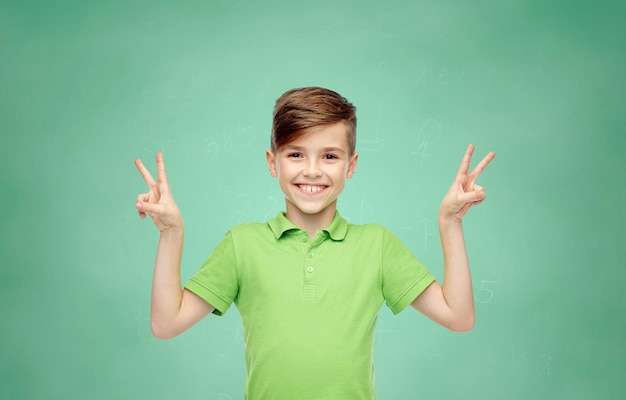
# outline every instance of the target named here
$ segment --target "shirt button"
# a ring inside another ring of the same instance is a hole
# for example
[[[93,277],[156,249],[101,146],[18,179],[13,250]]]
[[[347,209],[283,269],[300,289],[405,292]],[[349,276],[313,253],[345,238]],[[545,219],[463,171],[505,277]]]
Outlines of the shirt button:
[[[300,239],[302,242],[306,242],[307,240],[308,239],[304,236],[301,236]]]
[[[313,254],[312,253],[308,253],[308,258],[312,258],[313,256]]]
[[[308,266],[306,269],[307,272],[312,273],[314,271],[314,267],[312,266]]]

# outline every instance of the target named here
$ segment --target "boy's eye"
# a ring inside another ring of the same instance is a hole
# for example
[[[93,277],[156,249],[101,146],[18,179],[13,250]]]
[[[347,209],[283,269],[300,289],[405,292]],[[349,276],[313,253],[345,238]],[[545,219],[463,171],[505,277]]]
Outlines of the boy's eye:
[[[303,154],[295,152],[297,153],[289,153],[288,156],[290,158],[301,158]]]
[[[338,157],[336,155],[332,154],[326,154],[322,157],[325,159],[338,159]]]

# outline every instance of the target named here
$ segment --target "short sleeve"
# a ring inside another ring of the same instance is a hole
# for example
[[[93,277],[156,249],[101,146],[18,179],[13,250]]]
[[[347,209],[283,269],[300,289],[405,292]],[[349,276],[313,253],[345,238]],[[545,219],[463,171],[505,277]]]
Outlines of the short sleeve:
[[[382,254],[382,283],[383,295],[387,305],[395,315],[400,312],[414,301],[435,279],[428,269],[421,263],[401,240],[388,230],[383,227]]]
[[[185,284],[185,288],[197,295],[215,308],[214,314],[219,315],[223,315],[235,300],[238,294],[239,284],[237,269],[237,259],[232,234],[229,230],[207,260],[201,267],[196,274],[191,277],[189,281]]]

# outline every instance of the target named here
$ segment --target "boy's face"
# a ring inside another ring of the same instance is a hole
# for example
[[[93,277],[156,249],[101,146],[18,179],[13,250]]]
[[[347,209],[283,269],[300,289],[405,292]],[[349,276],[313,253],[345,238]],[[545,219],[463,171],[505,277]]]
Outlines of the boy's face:
[[[268,150],[266,154],[269,168],[272,176],[278,178],[280,186],[286,198],[287,218],[297,225],[303,221],[310,221],[311,217],[321,218],[326,223],[330,223],[335,214],[337,198],[344,188],[345,180],[352,177],[356,168],[358,153],[349,154],[346,126],[342,121],[334,124],[318,126],[305,130],[301,135],[291,142],[280,147],[274,152]]]

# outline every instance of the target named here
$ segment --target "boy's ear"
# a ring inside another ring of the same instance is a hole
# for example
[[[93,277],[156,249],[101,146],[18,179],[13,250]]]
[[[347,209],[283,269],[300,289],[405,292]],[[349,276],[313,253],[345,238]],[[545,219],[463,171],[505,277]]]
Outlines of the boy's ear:
[[[347,169],[346,177],[349,179],[354,175],[356,169],[358,158],[358,154],[356,151],[352,156]]]
[[[275,155],[270,149],[266,150],[266,157],[268,165],[269,170],[272,177],[277,177],[278,175],[276,166]]]

